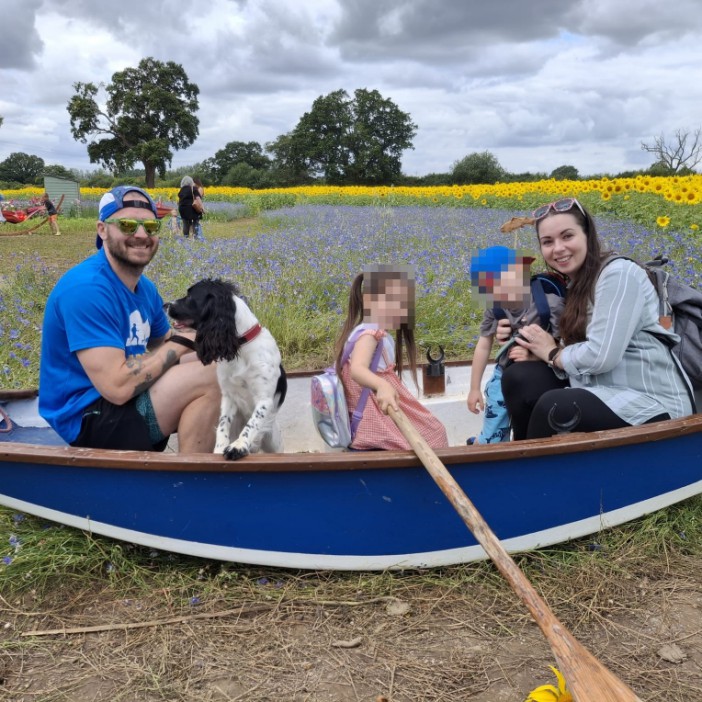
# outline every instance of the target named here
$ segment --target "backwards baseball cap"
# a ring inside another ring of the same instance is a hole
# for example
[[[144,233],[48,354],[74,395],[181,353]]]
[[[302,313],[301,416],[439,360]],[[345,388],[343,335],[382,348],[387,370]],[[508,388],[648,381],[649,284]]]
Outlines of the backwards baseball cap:
[[[150,195],[144,190],[138,187],[121,185],[115,187],[111,190],[103,195],[99,203],[98,209],[99,213],[98,219],[103,222],[109,218],[115,213],[123,208],[132,207],[147,209],[153,212],[156,217],[158,217],[157,207]],[[147,202],[129,198],[128,193],[135,192],[140,194],[146,198]],[[96,238],[96,246],[99,250],[103,244],[103,240],[98,234]]]

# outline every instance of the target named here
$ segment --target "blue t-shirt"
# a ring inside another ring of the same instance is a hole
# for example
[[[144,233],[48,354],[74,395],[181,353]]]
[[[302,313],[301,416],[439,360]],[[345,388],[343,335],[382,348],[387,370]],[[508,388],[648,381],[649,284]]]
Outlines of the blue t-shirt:
[[[112,347],[122,349],[127,356],[145,354],[150,337],[160,338],[168,332],[170,326],[162,306],[162,300],[154,284],[142,275],[134,292],[124,285],[111,268],[103,249],[64,274],[49,296],[44,315],[40,372],[39,413],[67,443],[71,443],[79,435],[83,410],[100,397],[77,358],[77,351],[98,347]]]

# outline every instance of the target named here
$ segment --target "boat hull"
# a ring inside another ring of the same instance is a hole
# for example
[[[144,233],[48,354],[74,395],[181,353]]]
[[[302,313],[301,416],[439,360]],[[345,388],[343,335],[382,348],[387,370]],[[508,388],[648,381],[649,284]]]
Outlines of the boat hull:
[[[255,455],[233,464],[213,455],[154,454],[54,447],[0,442],[0,504],[84,530],[155,548],[212,559],[291,568],[350,570],[375,570],[443,566],[484,558],[484,552],[411,451]],[[589,434],[574,434],[545,440],[445,449],[437,453],[509,551],[525,551],[590,534],[664,507],[702,492],[702,417],[698,416],[636,428]]]

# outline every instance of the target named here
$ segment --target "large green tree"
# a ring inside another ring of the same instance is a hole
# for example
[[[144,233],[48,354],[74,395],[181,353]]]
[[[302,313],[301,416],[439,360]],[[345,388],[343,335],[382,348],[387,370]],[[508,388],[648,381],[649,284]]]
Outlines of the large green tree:
[[[163,176],[173,157],[173,150],[188,148],[198,136],[199,121],[197,117],[199,88],[191,82],[182,66],[172,61],[164,63],[152,58],[145,58],[140,61],[137,68],[129,68],[115,73],[105,89],[108,97],[103,106],[97,103],[99,87],[92,83],[74,83],[75,93],[67,105],[74,138],[88,145],[87,151],[92,163],[97,163],[114,172],[126,171],[140,161],[144,167],[147,187],[153,187],[157,170]],[[88,143],[89,136],[94,138]]]
[[[43,172],[44,176],[53,176],[66,179],[77,180],[76,173],[59,164],[51,164],[44,167]]]
[[[558,180],[578,180],[579,176],[579,173],[577,168],[571,165],[562,165],[552,171],[549,177]]]
[[[452,169],[452,182],[458,184],[492,184],[505,178],[506,172],[499,163],[498,159],[489,151],[482,152],[474,152],[455,162]]]
[[[328,183],[343,184],[390,184],[401,176],[401,155],[404,150],[411,148],[417,127],[412,121],[410,115],[402,111],[392,100],[385,98],[376,90],[357,89],[352,99],[343,89],[315,99],[310,111],[304,114],[292,132],[282,136],[266,148],[274,154],[277,167],[301,177],[323,177]]]
[[[7,181],[12,181],[25,184],[35,184],[37,180],[43,172],[45,163],[43,159],[35,155],[32,155],[21,152],[16,152],[10,154],[5,160],[0,163],[0,180]]]
[[[244,164],[257,171],[265,171],[271,167],[271,159],[263,153],[263,148],[260,143],[253,141],[247,142],[233,141],[226,144],[222,149],[218,150],[212,158],[206,161],[218,183],[223,183],[224,179],[234,166]]]

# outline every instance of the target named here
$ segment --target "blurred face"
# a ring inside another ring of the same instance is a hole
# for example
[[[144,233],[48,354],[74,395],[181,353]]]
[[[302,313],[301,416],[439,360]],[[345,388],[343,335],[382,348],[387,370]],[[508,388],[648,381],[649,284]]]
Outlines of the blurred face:
[[[514,303],[518,306],[525,305],[530,296],[529,275],[529,267],[521,263],[516,263],[509,266],[509,268],[501,273],[499,278],[495,280],[493,285],[492,300],[499,303]]]
[[[574,216],[568,213],[564,213],[545,217],[538,225],[538,235],[541,252],[546,263],[554,269],[572,278],[576,277],[585,262],[587,253],[587,235]]]
[[[141,225],[134,234],[130,235],[123,234],[117,224],[108,222],[98,222],[97,230],[103,241],[108,257],[123,266],[136,272],[140,272],[152,259],[158,250],[159,244],[159,235],[149,236]],[[143,221],[148,219],[155,220],[155,215],[150,210],[134,207],[125,207],[112,215],[108,220],[129,219]],[[144,196],[136,192],[129,192],[124,199],[149,202]]]
[[[364,321],[376,323],[383,329],[399,329],[403,323],[412,326],[414,305],[413,287],[411,290],[408,279],[391,278],[386,281],[384,293],[364,293],[363,297],[364,305]]]

